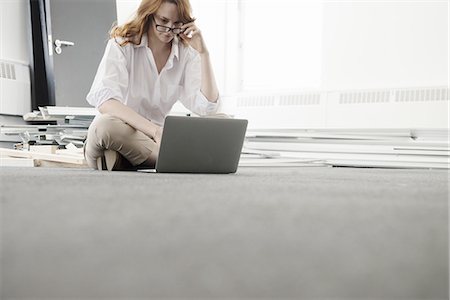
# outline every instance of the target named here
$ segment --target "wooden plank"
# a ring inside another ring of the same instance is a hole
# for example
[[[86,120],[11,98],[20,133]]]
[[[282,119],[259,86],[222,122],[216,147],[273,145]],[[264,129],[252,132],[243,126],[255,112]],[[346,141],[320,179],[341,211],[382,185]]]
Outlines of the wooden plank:
[[[57,151],[58,147],[57,145],[31,145],[30,147],[30,151],[32,152],[36,152],[52,154],[56,154],[56,149]]]
[[[68,144],[64,147],[68,150],[69,150],[76,152],[80,152],[80,150],[82,154],[83,150],[84,149],[76,147],[73,143],[70,143]]]
[[[66,163],[58,162],[43,160],[36,160],[39,165],[39,167],[50,168],[68,168],[83,169],[87,169],[90,167],[86,164],[80,164]]]
[[[4,148],[0,148],[0,155],[5,156],[23,158],[29,158],[42,160],[58,162],[82,165],[86,163],[84,158],[79,158],[72,156],[56,154],[52,154],[36,152],[25,151],[8,149]]]
[[[39,163],[35,160],[30,158],[20,158],[4,157],[0,157],[0,166],[3,167],[33,167],[38,166]]]
[[[79,152],[75,152],[71,150],[65,149],[58,149],[57,151],[56,149],[56,154],[60,155],[64,155],[73,157],[77,157],[82,159],[84,157],[83,152],[84,151]]]

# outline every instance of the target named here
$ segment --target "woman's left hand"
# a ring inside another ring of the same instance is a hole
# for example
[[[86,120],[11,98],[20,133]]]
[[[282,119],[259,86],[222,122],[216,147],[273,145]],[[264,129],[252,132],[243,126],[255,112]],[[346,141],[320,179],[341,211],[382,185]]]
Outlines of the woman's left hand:
[[[194,49],[201,54],[207,53],[208,51],[205,43],[200,29],[196,26],[194,22],[189,23],[185,24],[180,28],[184,29],[183,33],[179,34],[180,38],[185,41]]]

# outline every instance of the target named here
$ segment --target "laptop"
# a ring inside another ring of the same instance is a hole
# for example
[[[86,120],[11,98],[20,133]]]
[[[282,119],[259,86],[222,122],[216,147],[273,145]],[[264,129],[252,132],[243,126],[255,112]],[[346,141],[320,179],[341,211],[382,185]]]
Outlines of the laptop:
[[[206,117],[191,117],[167,116],[165,120],[159,154],[156,166],[156,172],[161,173],[235,173],[237,170],[247,127],[248,121],[241,119],[210,118]]]

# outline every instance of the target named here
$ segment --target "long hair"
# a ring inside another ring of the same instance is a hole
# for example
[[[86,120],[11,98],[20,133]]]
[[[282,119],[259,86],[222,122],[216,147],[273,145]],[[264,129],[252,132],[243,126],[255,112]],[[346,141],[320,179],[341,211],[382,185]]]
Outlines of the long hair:
[[[124,46],[130,43],[137,45],[141,43],[143,34],[147,32],[152,24],[153,16],[164,2],[168,2],[177,5],[180,21],[185,24],[196,20],[191,15],[191,6],[188,0],[142,0],[133,18],[122,26],[114,25],[110,32],[110,37],[113,38],[121,37],[122,41],[118,43],[122,46]],[[186,43],[181,38],[180,40],[186,45]]]

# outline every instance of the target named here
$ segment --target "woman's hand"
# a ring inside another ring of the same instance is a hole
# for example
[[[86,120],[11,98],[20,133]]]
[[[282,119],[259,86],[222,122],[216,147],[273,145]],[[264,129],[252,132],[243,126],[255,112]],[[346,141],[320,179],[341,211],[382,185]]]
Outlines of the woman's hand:
[[[154,134],[153,138],[156,143],[159,149],[159,147],[160,147],[162,135],[163,129],[162,127],[157,126]]]
[[[200,29],[196,26],[194,22],[189,23],[185,24],[180,28],[184,29],[183,33],[179,34],[180,38],[185,41],[194,49],[201,54],[202,54],[208,53],[208,51],[205,43]]]

